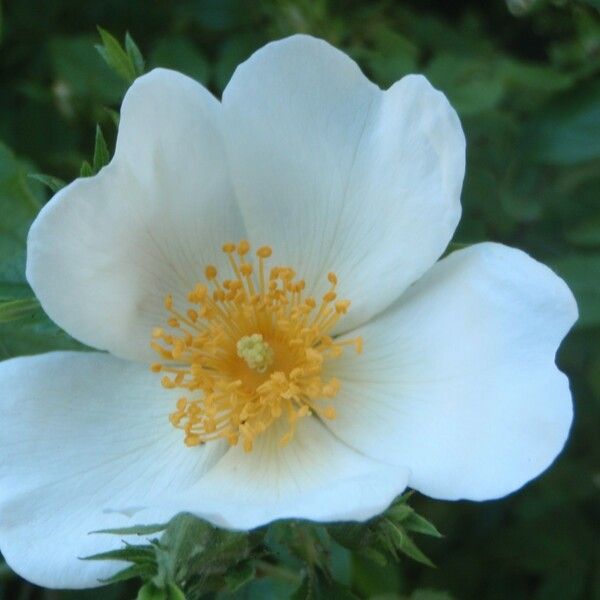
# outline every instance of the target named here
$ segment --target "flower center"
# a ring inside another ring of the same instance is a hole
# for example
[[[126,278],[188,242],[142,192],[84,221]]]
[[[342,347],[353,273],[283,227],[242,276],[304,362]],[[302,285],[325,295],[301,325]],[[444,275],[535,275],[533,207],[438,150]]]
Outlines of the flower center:
[[[238,356],[244,359],[249,368],[254,370],[260,373],[264,373],[273,362],[274,355],[272,349],[268,343],[263,340],[263,335],[257,333],[252,335],[240,338],[236,345]]]
[[[210,265],[205,268],[206,284],[199,282],[188,295],[189,307],[181,311],[175,307],[172,296],[166,296],[165,307],[169,314],[166,328],[155,328],[151,345],[164,362],[152,364],[152,371],[164,373],[162,384],[165,388],[185,390],[169,420],[174,426],[184,431],[186,445],[193,446],[223,438],[233,445],[241,441],[246,451],[251,451],[256,437],[264,433],[275,421],[286,420],[288,429],[279,441],[283,446],[292,439],[298,420],[312,414],[324,419],[334,419],[337,411],[327,400],[336,396],[340,388],[339,379],[325,377],[325,366],[328,361],[340,357],[346,346],[354,346],[357,352],[362,352],[362,338],[335,340],[330,334],[340,318],[348,311],[350,301],[336,299],[337,276],[333,273],[327,274],[330,288],[319,301],[304,295],[305,281],[296,279],[293,268],[274,266],[267,273],[265,261],[272,255],[271,247],[263,246],[256,251],[257,265],[249,258],[250,244],[243,239],[238,245],[227,243],[222,248],[229,258],[231,277],[220,281],[216,267]]]

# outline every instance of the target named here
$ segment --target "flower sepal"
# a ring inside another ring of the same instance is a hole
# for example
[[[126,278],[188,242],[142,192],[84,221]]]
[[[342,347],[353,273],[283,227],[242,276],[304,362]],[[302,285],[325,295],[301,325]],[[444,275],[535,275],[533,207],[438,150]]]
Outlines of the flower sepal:
[[[181,598],[195,599],[207,593],[219,591],[233,592],[254,576],[254,570],[249,570],[247,560],[261,542],[264,534],[261,530],[249,533],[228,531],[216,528],[207,522],[182,512],[165,525],[152,525],[100,531],[95,533],[146,537],[148,544],[126,544],[119,549],[90,556],[84,560],[99,560],[124,561],[131,564],[103,582],[109,584],[141,577],[143,583],[137,599],[177,600]],[[146,536],[163,531],[160,538],[147,538]]]
[[[412,495],[411,491],[399,497],[383,514],[365,523],[343,523],[328,527],[328,532],[337,543],[384,566],[391,560],[397,561],[403,555],[428,566],[434,566],[431,560],[420,550],[411,537],[411,532],[438,538],[443,537],[433,524],[415,511],[407,502]]]
[[[131,563],[127,567],[103,582],[107,584],[138,578],[143,582],[137,599],[177,600],[181,597],[193,600],[215,592],[233,593],[256,579],[274,578],[297,598],[316,597],[354,598],[339,570],[340,557],[349,559],[351,553],[357,553],[381,565],[397,560],[404,555],[429,566],[434,565],[416,545],[408,533],[418,533],[434,537],[442,537],[434,526],[407,504],[412,493],[402,494],[382,515],[363,523],[349,523],[320,524],[299,520],[284,520],[247,532],[231,531],[218,528],[190,514],[182,513],[167,523],[98,531],[94,533],[146,537],[146,544],[126,543],[119,549],[90,556],[84,560],[116,560]],[[159,538],[147,537],[162,532]]]

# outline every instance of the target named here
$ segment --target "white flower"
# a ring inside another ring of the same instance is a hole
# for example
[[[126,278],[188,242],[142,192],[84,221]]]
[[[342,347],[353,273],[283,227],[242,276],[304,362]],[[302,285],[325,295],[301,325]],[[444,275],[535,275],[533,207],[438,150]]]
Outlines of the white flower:
[[[115,539],[89,531],[165,520],[186,510],[224,527],[247,529],[287,516],[323,521],[368,519],[381,511],[408,485],[435,498],[480,500],[499,497],[517,489],[548,467],[566,441],[573,413],[568,383],[553,362],[558,345],[576,318],[576,303],[563,281],[523,252],[495,244],[478,244],[440,259],[459,221],[465,145],[459,119],[444,97],[421,76],[407,76],[384,92],[366,80],[354,62],[322,41],[299,35],[267,45],[237,69],[220,102],[196,82],[172,71],[156,70],[136,81],[125,97],[114,161],[94,177],[75,181],[50,200],[29,231],[27,277],[50,317],[76,338],[108,354],[58,352],[6,361],[0,365],[0,549],[12,567],[29,580],[49,587],[85,587],[113,573],[120,565],[77,558],[112,548]]]

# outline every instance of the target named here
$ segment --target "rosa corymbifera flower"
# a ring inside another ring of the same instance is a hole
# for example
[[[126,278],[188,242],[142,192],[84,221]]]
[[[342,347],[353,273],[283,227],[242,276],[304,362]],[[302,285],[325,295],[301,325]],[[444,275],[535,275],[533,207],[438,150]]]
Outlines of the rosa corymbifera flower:
[[[501,497],[519,488],[547,468],[565,444],[572,417],[570,386],[553,361],[559,344],[576,319],[576,302],[562,279],[523,252],[494,243],[477,244],[442,258],[460,218],[460,194],[465,164],[465,140],[458,117],[445,97],[421,76],[406,76],[384,92],[368,81],[351,59],[321,40],[298,35],[263,47],[237,69],[219,102],[203,86],[176,72],[159,69],[139,78],[125,95],[114,159],[94,177],[78,179],[55,195],[35,220],[28,238],[27,278],[50,318],[97,352],[58,352],[9,360],[0,365],[0,548],[10,565],[25,578],[48,587],[91,587],[120,568],[116,563],[80,561],[80,557],[111,549],[115,539],[90,531],[164,521],[185,510],[225,528],[250,529],[280,518],[304,518],[317,521],[366,520],[383,511],[407,485],[434,498],[480,500]]]

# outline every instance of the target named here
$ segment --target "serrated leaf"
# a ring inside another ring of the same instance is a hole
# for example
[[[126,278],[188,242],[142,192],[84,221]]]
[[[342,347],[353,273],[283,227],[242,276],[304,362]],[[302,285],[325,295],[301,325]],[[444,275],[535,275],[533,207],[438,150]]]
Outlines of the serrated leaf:
[[[106,579],[101,579],[102,583],[111,584],[126,581],[137,578],[148,579],[152,577],[155,573],[155,568],[153,565],[140,563],[142,564],[134,564],[129,566]]]
[[[438,538],[442,538],[442,535],[432,523],[420,515],[413,511],[411,515],[402,522],[402,526],[406,529],[413,532]]]
[[[405,492],[394,501],[393,504],[394,505],[401,503],[407,503],[410,499],[415,494],[415,490],[409,490]]]
[[[137,535],[141,536],[154,534],[165,530],[168,524],[151,524],[147,525],[139,525],[121,528],[98,530],[90,533],[97,534],[133,535]]]
[[[145,62],[142,54],[129,32],[127,32],[125,36],[125,48],[128,55],[133,65],[136,76],[140,76],[144,73],[145,69]]]
[[[395,549],[415,560],[430,567],[434,567],[434,565],[430,560],[417,546],[405,530],[400,526],[390,520],[386,519],[384,525],[386,529],[384,534],[386,543],[394,544]]]
[[[183,513],[177,516],[171,521],[160,540],[156,553],[159,575],[163,581],[172,582],[188,581],[194,578],[201,578],[204,591],[210,591],[209,586],[223,587],[224,583],[223,577],[228,570],[249,557],[251,549],[250,534],[219,529],[208,523],[192,515]]]
[[[401,522],[408,518],[412,514],[414,514],[414,509],[408,505],[404,503],[398,503],[393,505],[386,511],[385,515],[395,521]]]
[[[101,55],[117,74],[128,83],[132,83],[136,77],[136,69],[130,56],[112,34],[98,26],[98,30],[104,46],[96,46]]]
[[[23,319],[34,316],[40,311],[40,305],[38,300],[34,298],[26,298],[24,299],[0,299],[0,323],[4,323]]]
[[[357,550],[368,546],[371,542],[373,535],[368,526],[362,524],[348,523],[342,523],[329,526],[328,531],[332,538],[337,541],[340,545],[350,549]]]
[[[110,154],[100,125],[97,125],[96,129],[94,154],[93,161],[93,170],[96,174],[102,168],[108,164],[110,160]]]
[[[378,550],[371,547],[366,547],[360,550],[360,554],[367,558],[371,560],[380,566],[384,567],[388,564],[388,560],[384,554]]]
[[[155,561],[155,551],[152,546],[142,545],[134,545],[128,544],[125,547],[88,556],[80,558],[83,560],[112,560],[136,563],[147,563]]]
[[[28,177],[34,180],[38,181],[50,189],[54,194],[64,187],[65,187],[66,183],[60,178],[48,175],[36,173],[31,173],[33,174],[28,174]]]

